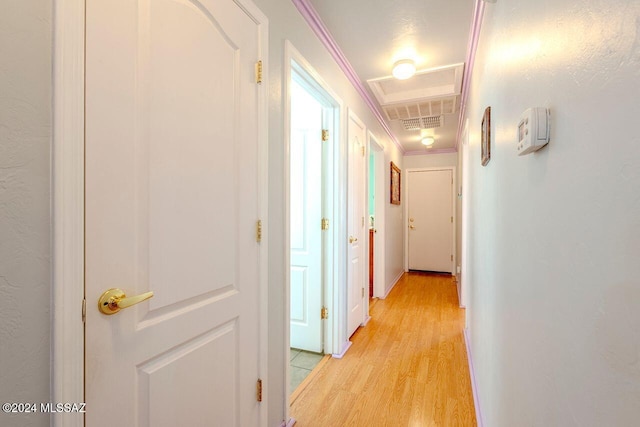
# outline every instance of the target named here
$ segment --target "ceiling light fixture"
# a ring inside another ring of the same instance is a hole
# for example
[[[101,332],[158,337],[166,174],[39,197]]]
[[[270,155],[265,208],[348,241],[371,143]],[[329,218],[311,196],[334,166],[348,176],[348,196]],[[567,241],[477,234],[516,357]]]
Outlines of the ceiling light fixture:
[[[392,73],[395,78],[400,80],[404,80],[410,78],[415,74],[416,70],[415,64],[413,60],[409,59],[405,59],[397,61],[394,65]]]
[[[421,140],[421,143],[426,146],[430,146],[434,144],[435,140],[433,137],[426,137]]]

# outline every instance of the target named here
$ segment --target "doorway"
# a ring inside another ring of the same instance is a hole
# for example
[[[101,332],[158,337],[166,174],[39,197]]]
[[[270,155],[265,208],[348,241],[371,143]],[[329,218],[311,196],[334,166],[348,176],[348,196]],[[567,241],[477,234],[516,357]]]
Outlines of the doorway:
[[[339,154],[340,130],[339,123],[341,104],[305,59],[287,42],[286,46],[285,127],[286,204],[285,208],[286,252],[286,297],[289,328],[286,340],[288,357],[286,370],[290,396],[314,367],[310,362],[320,360],[324,354],[333,353],[335,345],[333,341],[338,317],[334,289],[341,278],[337,266],[338,252],[335,247],[337,233],[344,232],[340,227],[340,203],[336,202],[339,169],[336,165]]]
[[[290,348],[316,353],[323,353],[323,344],[321,315],[323,300],[323,289],[324,277],[322,269],[323,259],[323,232],[325,218],[323,206],[323,160],[325,152],[323,148],[323,105],[316,91],[304,81],[303,76],[294,71],[290,85],[291,93],[290,157],[289,161],[290,175],[290,327]]]
[[[440,169],[418,169],[408,170],[407,189],[407,239],[406,270],[430,271],[454,274],[455,256],[455,213],[454,186],[455,168],[444,168]]]

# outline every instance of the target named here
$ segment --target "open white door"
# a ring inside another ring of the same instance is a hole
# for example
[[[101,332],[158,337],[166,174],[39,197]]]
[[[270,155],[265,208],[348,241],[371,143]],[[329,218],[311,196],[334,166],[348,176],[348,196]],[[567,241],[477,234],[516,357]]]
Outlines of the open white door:
[[[199,2],[176,0],[106,1],[86,0],[86,375],[87,425],[160,426],[260,426],[261,412],[256,393],[260,361],[260,309],[259,305],[261,244],[257,240],[257,222],[260,218],[262,179],[261,115],[265,86],[256,84],[255,65],[267,39],[265,17],[247,0],[203,0]],[[108,316],[98,309],[100,294],[111,288],[121,288],[128,298],[152,290],[154,297]]]
[[[348,155],[349,169],[348,174],[349,178],[348,189],[348,249],[347,286],[348,290],[347,301],[347,316],[348,336],[351,336],[364,320],[365,311],[364,306],[366,294],[365,285],[365,274],[366,258],[364,250],[367,239],[365,235],[366,227],[364,203],[365,193],[365,179],[364,175],[366,156],[365,158],[366,130],[364,124],[350,111],[348,126]]]
[[[417,270],[453,273],[453,184],[453,170],[431,170],[429,171],[408,171],[408,266],[410,270]]]
[[[323,149],[322,132],[323,106],[293,78],[291,84],[291,127],[290,150],[290,218],[291,230],[290,235],[291,265],[290,346],[295,348],[319,353],[323,351],[321,314],[323,277],[322,264],[323,243],[321,234],[323,181],[322,172]]]

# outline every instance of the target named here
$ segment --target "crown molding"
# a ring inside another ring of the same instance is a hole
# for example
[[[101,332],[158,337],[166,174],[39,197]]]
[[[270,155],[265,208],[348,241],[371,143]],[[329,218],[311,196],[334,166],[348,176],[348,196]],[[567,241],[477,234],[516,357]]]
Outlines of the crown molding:
[[[476,53],[480,35],[485,6],[484,0],[476,0],[474,10],[473,19],[470,31],[466,59],[466,65],[463,76],[462,91],[459,118],[457,134],[455,144],[455,149],[457,151],[462,133],[464,120],[473,70],[474,66]]]

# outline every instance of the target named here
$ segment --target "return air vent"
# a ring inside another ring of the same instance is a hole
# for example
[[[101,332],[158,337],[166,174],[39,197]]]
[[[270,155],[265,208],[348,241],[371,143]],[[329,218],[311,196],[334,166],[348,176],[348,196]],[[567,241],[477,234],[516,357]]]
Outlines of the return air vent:
[[[408,119],[400,119],[403,125],[405,130],[413,130],[426,129],[437,128],[443,125],[444,120],[443,116],[427,116],[429,117],[424,117]]]
[[[452,114],[456,113],[457,101],[457,96],[427,100],[415,103],[395,104],[381,106],[389,120],[402,120],[434,116],[441,116],[445,114]]]

